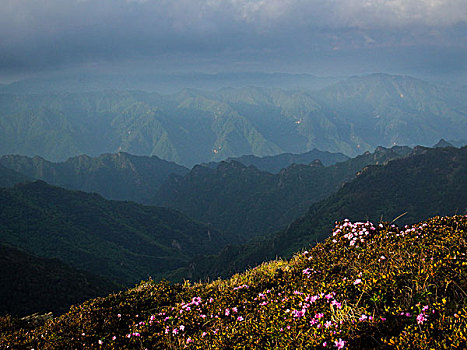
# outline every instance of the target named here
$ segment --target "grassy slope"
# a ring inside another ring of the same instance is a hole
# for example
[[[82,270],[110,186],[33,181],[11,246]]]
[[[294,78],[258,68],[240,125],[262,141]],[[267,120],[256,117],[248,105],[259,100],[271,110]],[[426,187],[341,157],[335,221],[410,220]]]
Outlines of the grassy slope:
[[[228,280],[202,284],[171,285],[164,283],[145,282],[133,289],[90,301],[71,309],[70,312],[35,329],[9,317],[2,318],[0,324],[0,347],[5,345],[46,349],[55,348],[158,349],[230,349],[234,348],[253,349],[278,348],[282,349],[317,348],[397,348],[401,349],[420,348],[465,348],[467,329],[466,278],[465,273],[467,216],[436,217],[425,222],[401,228],[388,224],[379,224],[343,222],[335,227],[333,235],[324,242],[295,256],[289,261],[276,261],[265,264]]]

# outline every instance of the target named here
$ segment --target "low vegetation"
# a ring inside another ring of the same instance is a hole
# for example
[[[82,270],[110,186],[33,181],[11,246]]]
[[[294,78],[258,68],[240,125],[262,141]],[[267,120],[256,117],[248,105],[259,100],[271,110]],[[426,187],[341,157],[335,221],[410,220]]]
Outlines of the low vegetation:
[[[326,241],[296,255],[289,261],[278,260],[264,264],[229,279],[203,283],[170,284],[165,282],[146,281],[127,291],[92,300],[71,308],[68,313],[37,326],[8,316],[0,319],[0,348],[66,349],[70,348],[109,349],[263,349],[267,348],[288,349],[398,348],[455,349],[466,349],[467,319],[466,240],[467,216],[449,217],[438,217],[410,226],[398,227],[394,224],[344,221],[336,224],[332,234]]]

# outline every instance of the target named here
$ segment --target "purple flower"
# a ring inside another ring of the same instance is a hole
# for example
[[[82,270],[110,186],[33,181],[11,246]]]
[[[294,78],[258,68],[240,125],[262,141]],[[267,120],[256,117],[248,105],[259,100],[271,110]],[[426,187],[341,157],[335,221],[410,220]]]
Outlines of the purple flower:
[[[354,281],[354,285],[357,285],[361,283],[363,281],[359,278],[358,278]]]
[[[335,300],[334,299],[331,303],[331,305],[336,306],[339,310],[342,306],[341,303],[340,303]]]
[[[240,322],[244,320],[245,319],[241,316],[239,316],[238,318],[237,316],[237,321],[241,321]]]
[[[338,340],[334,342],[336,347],[338,348],[336,349],[343,349],[345,345],[346,342],[341,339]]]
[[[428,319],[424,316],[427,316],[423,313],[422,313],[418,315],[416,319],[418,324],[422,324]]]
[[[293,310],[292,313],[293,317],[296,318],[300,318],[304,316],[306,312],[306,310],[304,309],[300,310]]]

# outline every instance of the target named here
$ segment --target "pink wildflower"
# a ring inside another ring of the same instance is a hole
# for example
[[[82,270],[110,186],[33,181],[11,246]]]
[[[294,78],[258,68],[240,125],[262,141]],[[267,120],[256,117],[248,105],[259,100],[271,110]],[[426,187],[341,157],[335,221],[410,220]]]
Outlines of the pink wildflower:
[[[345,341],[342,340],[342,339],[338,339],[340,340],[335,341],[335,345],[337,348],[338,349],[343,349],[345,345]]]
[[[418,315],[416,319],[418,324],[422,324],[428,319],[424,316],[427,316],[423,313],[422,313]]]

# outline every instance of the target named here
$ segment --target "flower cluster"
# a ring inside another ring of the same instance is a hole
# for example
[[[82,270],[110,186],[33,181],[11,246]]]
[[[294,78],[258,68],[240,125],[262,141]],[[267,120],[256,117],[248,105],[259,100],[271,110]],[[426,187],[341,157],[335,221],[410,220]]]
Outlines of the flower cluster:
[[[376,229],[371,222],[359,222],[353,223],[346,219],[341,223],[337,223],[333,231],[332,236],[334,237],[332,241],[334,243],[338,242],[337,238],[341,236],[348,241],[350,246],[358,247],[365,243],[365,241],[369,239]]]
[[[276,348],[321,348],[335,349],[372,348],[376,345],[391,348],[408,348],[418,343],[420,348],[465,348],[467,329],[467,308],[463,294],[467,288],[465,277],[465,265],[467,250],[467,217],[456,216],[451,218],[435,218],[420,224],[400,228],[391,224],[352,223],[347,220],[337,225],[332,237],[287,261],[280,260],[264,264],[228,280],[194,285],[144,282],[134,289],[90,301],[74,308],[68,313],[34,330],[15,329],[14,321],[0,318],[0,348],[110,348],[165,348],[169,349],[244,348],[253,349]]]

